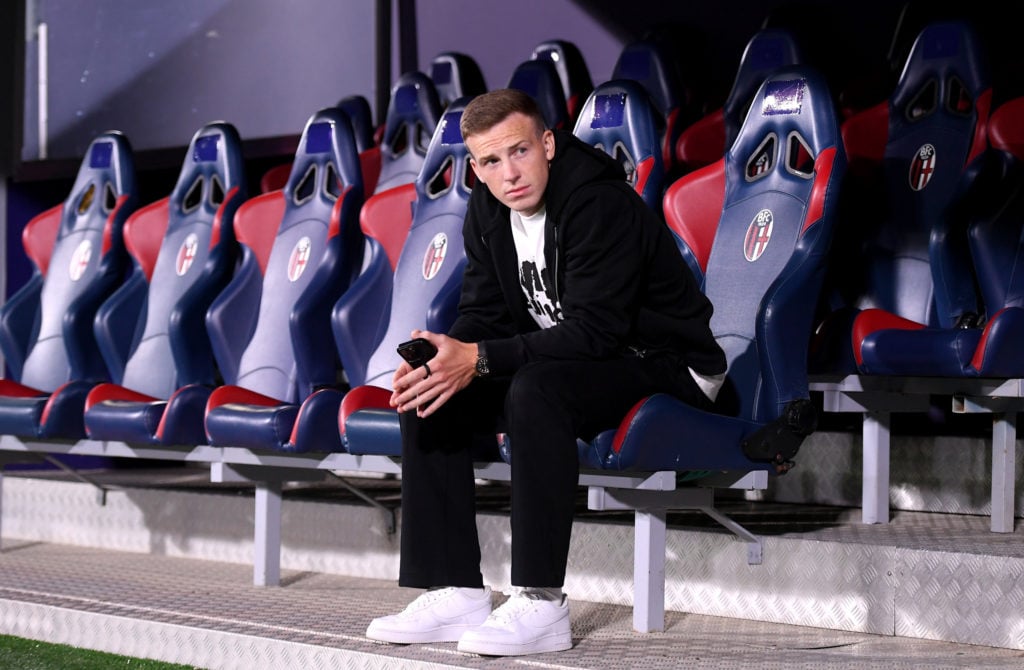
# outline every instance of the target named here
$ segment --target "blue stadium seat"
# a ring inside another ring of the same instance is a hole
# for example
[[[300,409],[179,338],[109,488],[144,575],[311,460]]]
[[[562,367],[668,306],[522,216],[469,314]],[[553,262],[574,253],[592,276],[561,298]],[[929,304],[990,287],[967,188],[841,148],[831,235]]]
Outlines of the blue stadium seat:
[[[918,34],[896,89],[887,101],[852,116],[841,127],[850,164],[849,205],[845,207],[826,286],[827,312],[814,343],[812,370],[824,373],[907,374],[956,375],[968,365],[974,347],[965,350],[956,329],[978,326],[982,315],[967,239],[969,215],[984,186],[987,146],[986,131],[992,96],[982,47],[970,27],[960,21],[931,24]],[[946,342],[923,342],[945,331]],[[930,327],[913,336],[908,329]]]
[[[662,155],[666,170],[671,172],[675,167],[675,146],[681,133],[693,120],[689,90],[682,78],[678,67],[665,46],[656,39],[642,39],[627,44],[620,53],[613,68],[611,79],[630,79],[638,82],[646,88],[664,119],[664,136],[662,142]]]
[[[573,132],[581,140],[599,148],[618,160],[625,169],[628,181],[653,210],[660,213],[665,186],[665,172],[661,151],[661,116],[654,108],[647,92],[639,82],[624,79],[611,81],[600,85],[590,95],[582,109]]]
[[[381,162],[380,173],[375,192],[380,192],[398,185],[415,181],[422,165],[432,136],[441,114],[441,104],[433,82],[424,72],[412,71],[401,75],[392,88],[380,144]]]
[[[230,278],[238,254],[233,225],[236,210],[247,197],[240,137],[232,125],[218,121],[197,130],[190,143],[179,176],[171,195],[135,212],[125,224],[124,235],[127,248],[135,260],[132,276],[100,309],[94,328],[113,381],[94,387],[85,400],[85,427],[89,438],[147,444],[204,444],[203,411],[217,372],[205,325],[206,311]]]
[[[734,144],[721,160],[676,180],[665,193],[665,218],[688,253],[684,254],[715,308],[710,325],[728,360],[728,372],[713,413],[700,410],[667,395],[657,394],[639,401],[616,430],[607,431],[580,447],[581,463],[588,467],[618,470],[678,470],[696,474],[723,470],[784,472],[804,437],[815,427],[816,413],[809,398],[806,359],[816,301],[821,284],[846,162],[836,115],[826,81],[808,66],[781,70],[762,84]]]
[[[987,320],[965,374],[982,377],[1024,378],[1024,358],[1020,345],[1024,340],[1024,271],[1024,242],[1024,97],[1017,97],[1002,104],[992,113],[988,125],[988,136],[994,158],[998,164],[999,183],[988,212],[973,219],[969,232],[970,247]]]
[[[341,99],[336,106],[349,116],[362,169],[364,192],[367,198],[375,190],[380,171],[380,148],[375,139],[376,130],[373,124],[372,113],[368,100],[363,95],[350,95]],[[284,188],[292,169],[292,164],[288,162],[274,167],[266,171],[260,179],[260,192],[265,193]]]
[[[438,54],[431,60],[429,76],[436,88],[441,105],[445,108],[457,99],[464,97],[471,97],[484,93],[487,89],[484,77],[476,61],[467,54],[451,51],[446,51]]]
[[[968,238],[986,320],[975,327],[929,327],[917,322],[890,317],[885,343],[898,358],[880,362],[875,350],[865,349],[866,360],[872,363],[872,372],[920,376],[1014,378],[1024,376],[1024,360],[1020,345],[1024,332],[1024,279],[1017,270],[1024,261],[1021,242],[1024,231],[1024,134],[1024,98],[1017,98],[1001,105],[989,118],[987,132],[998,179],[985,194],[986,206],[972,209]]]
[[[707,114],[682,130],[674,147],[675,159],[682,170],[689,171],[709,164],[721,158],[734,140],[744,120],[752,98],[763,81],[778,69],[799,64],[803,61],[794,37],[788,31],[780,29],[762,29],[753,35],[744,49],[732,87],[722,107]]]
[[[584,105],[594,88],[591,76],[585,60],[579,49],[574,43],[564,40],[547,40],[537,45],[531,54],[531,59],[549,60],[554,64],[562,85],[568,113],[570,125],[575,124]]]
[[[242,254],[237,272],[207,312],[207,327],[224,385],[213,389],[206,407],[205,426],[210,444],[272,449],[287,443],[299,404],[317,388],[338,385],[338,361],[332,337],[330,315],[332,307],[360,270],[365,242],[357,222],[364,195],[359,162],[349,118],[337,107],[318,111],[307,122],[286,188],[248,200],[237,212],[235,228]]]
[[[345,295],[335,310],[335,335],[345,368],[363,375],[351,379],[353,388],[346,394],[333,418],[341,434],[344,448],[353,453],[400,454],[400,433],[397,413],[388,406],[392,375],[400,362],[395,348],[417,328],[446,333],[455,318],[465,262],[462,228],[473,178],[467,150],[462,140],[458,122],[468,98],[463,98],[450,105],[433,137],[427,160],[415,185],[416,195],[411,226],[394,270],[390,307],[384,314],[384,322],[368,323],[356,317],[365,294],[353,290]],[[374,344],[363,368],[349,362],[370,343]]]
[[[533,97],[538,104],[548,127],[570,130],[572,126],[569,115],[566,98],[558,71],[552,61],[544,59],[522,61],[514,70],[506,87],[523,91]]]
[[[93,333],[93,320],[101,304],[119,287],[130,264],[122,238],[123,224],[136,205],[136,184],[133,154],[127,139],[121,133],[109,132],[96,137],[88,147],[66,202],[41,214],[28,223],[22,235],[26,252],[35,266],[28,282],[0,309],[0,343],[11,375],[0,381],[0,433],[39,438],[76,438],[85,436],[82,415],[86,394],[96,384],[110,378]]]

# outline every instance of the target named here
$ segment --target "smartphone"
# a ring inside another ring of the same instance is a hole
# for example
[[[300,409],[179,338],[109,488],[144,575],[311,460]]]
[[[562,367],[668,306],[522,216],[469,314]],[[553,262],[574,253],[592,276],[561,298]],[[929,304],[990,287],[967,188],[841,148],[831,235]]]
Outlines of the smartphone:
[[[417,338],[398,344],[397,353],[414,368],[420,367],[434,357],[437,353],[436,347],[427,340],[423,338]]]

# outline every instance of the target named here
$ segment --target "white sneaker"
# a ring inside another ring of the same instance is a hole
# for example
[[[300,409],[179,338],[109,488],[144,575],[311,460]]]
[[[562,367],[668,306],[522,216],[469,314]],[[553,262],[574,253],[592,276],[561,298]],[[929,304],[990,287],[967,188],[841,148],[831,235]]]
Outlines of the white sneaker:
[[[493,612],[482,625],[467,632],[459,639],[458,651],[497,656],[508,656],[567,650],[573,647],[567,596],[563,595],[559,601],[545,600],[519,591],[514,593],[507,601]]]
[[[475,588],[448,587],[428,591],[416,598],[399,614],[375,618],[368,626],[366,636],[371,639],[402,644],[458,641],[463,633],[483,623],[491,612],[491,587]]]

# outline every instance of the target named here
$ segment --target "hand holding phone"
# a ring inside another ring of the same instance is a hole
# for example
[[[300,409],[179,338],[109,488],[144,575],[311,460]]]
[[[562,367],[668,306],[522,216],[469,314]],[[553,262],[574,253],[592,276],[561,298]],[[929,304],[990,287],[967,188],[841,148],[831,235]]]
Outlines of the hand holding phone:
[[[437,349],[434,345],[424,338],[417,338],[398,344],[397,353],[414,368],[421,367],[437,354]]]

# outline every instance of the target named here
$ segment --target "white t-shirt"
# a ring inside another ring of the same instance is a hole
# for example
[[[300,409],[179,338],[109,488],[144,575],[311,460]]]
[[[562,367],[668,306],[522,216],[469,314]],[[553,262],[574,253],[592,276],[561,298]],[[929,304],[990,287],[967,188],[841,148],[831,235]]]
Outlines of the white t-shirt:
[[[513,210],[510,217],[513,237],[517,253],[520,285],[524,293],[531,316],[541,328],[548,328],[562,320],[562,312],[554,291],[554,282],[548,271],[544,257],[546,209],[542,207],[538,212],[531,216],[525,217]]]

